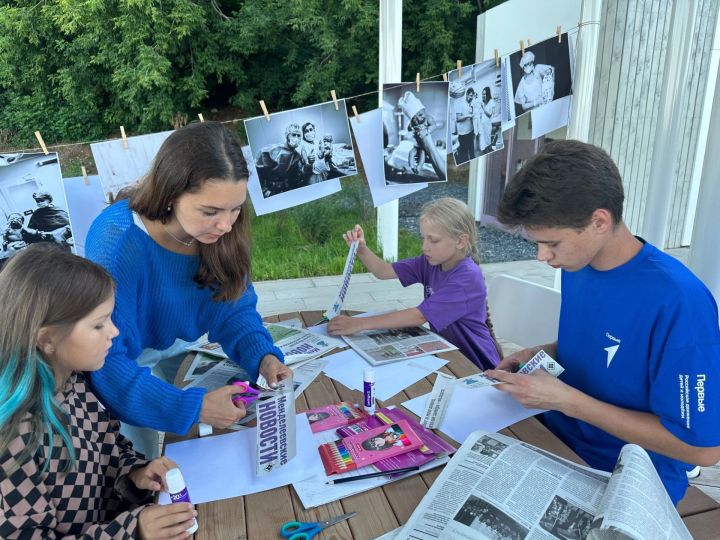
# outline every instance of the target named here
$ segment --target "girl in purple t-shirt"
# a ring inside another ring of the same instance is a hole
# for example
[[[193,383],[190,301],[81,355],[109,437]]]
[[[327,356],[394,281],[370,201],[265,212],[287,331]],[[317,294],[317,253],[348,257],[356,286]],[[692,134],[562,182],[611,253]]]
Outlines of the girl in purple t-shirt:
[[[362,228],[358,225],[343,235],[348,245],[357,239],[359,243],[357,255],[374,276],[379,279],[399,278],[404,287],[418,282],[424,285],[424,300],[416,307],[381,315],[358,318],[338,315],[328,323],[328,332],[333,335],[347,335],[366,330],[419,326],[428,321],[433,330],[458,347],[462,353],[483,370],[496,366],[500,359],[499,347],[494,336],[486,307],[486,285],[478,264],[477,237],[474,218],[466,204],[455,198],[441,198],[423,206],[419,222],[423,243],[423,255],[389,264],[367,248]]]

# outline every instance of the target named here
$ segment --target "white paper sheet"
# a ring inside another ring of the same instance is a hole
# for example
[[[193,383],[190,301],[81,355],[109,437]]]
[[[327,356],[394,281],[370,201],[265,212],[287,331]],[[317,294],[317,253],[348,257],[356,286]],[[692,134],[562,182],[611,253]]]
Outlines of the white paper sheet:
[[[442,367],[449,362],[431,355],[410,360],[374,367],[375,373],[375,398],[383,402]],[[324,370],[327,376],[339,382],[348,388],[362,391],[363,371],[370,365],[358,354],[352,350],[347,350],[325,357],[328,363]]]
[[[356,476],[378,470],[371,466],[360,468],[350,472],[327,476],[319,456],[320,466],[314,475],[303,480],[292,484],[303,505],[307,509],[315,507],[384,485],[403,478],[414,475],[444,464],[449,461],[449,457],[439,458],[424,465],[417,471],[398,478],[393,479],[388,476],[382,476],[338,484],[327,485],[329,478],[336,479]],[[333,429],[315,434],[315,452],[319,455],[317,448],[320,444],[333,441],[339,438]]]
[[[104,192],[112,192],[114,196],[122,188],[134,183],[148,172],[161,145],[172,132],[171,130],[163,132],[131,137],[127,139],[128,149],[124,148],[121,139],[110,140],[91,144],[91,149]]]
[[[355,138],[368,182],[373,203],[375,207],[400,198],[427,187],[427,183],[387,186],[385,182],[384,161],[382,142],[382,109],[379,108],[359,115],[360,121],[354,116],[350,116],[350,122]]]
[[[84,256],[86,236],[91,224],[107,205],[100,180],[99,175],[88,175],[89,186],[84,183],[83,177],[72,177],[63,179],[64,186],[67,199],[68,211],[71,222],[76,255]]]
[[[250,146],[244,146],[242,150],[248,166],[249,175],[248,184],[248,193],[252,202],[256,215],[262,215],[282,210],[319,199],[341,191],[340,179],[332,179],[265,198],[263,196]]]
[[[192,503],[197,504],[255,493],[294,483],[317,474],[317,470],[323,470],[315,439],[311,431],[305,413],[296,415],[297,456],[288,465],[262,477],[257,477],[254,471],[256,456],[255,440],[256,436],[256,428],[215,436],[196,439],[170,444],[166,447],[165,455],[176,462],[182,471]],[[161,493],[159,499],[160,504],[170,503],[168,493]]]
[[[555,100],[538,108],[531,110],[532,139],[536,139],[541,136],[567,125],[569,120],[570,110],[572,100],[572,96],[565,96],[565,97]]]
[[[479,429],[495,432],[526,418],[533,416],[544,411],[537,409],[526,409],[514,399],[505,393],[492,387],[485,387],[469,389],[456,386],[445,417],[438,429],[460,443],[464,441],[470,433]],[[429,393],[401,404],[418,416],[422,415]]]

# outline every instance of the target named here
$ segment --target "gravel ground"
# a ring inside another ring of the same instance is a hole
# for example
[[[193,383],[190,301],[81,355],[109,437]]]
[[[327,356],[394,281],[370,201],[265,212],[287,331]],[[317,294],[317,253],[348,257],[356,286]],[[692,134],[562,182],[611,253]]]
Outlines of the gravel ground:
[[[527,240],[518,235],[509,233],[492,226],[482,226],[477,224],[478,245],[481,261],[485,263],[491,263],[534,259],[537,253],[536,244]],[[428,201],[447,196],[467,201],[468,191],[467,183],[446,182],[430,184],[427,188],[400,199],[399,206],[399,227],[407,230],[419,236],[419,228],[417,222],[422,206]]]

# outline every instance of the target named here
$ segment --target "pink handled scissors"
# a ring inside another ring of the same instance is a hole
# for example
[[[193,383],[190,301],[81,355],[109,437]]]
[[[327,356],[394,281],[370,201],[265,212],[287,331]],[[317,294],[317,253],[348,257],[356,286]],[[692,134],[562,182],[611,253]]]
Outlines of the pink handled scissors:
[[[260,395],[259,391],[251,387],[251,383],[245,381],[235,380],[231,384],[238,387],[239,392],[233,395],[232,399],[233,403],[242,402],[246,409],[252,403],[258,399]]]

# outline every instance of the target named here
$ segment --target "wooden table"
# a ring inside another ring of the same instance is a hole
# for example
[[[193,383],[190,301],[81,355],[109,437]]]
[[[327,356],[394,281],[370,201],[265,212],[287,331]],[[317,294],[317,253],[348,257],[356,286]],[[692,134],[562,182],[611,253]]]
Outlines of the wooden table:
[[[440,466],[430,471],[306,511],[291,485],[247,496],[197,505],[199,530],[195,535],[196,540],[257,540],[269,538],[279,538],[278,527],[288,520],[315,521],[327,519],[343,513],[355,511],[358,515],[321,533],[317,539],[372,539],[405,523],[442,470]],[[677,507],[694,539],[707,540],[720,538],[720,504],[693,486]],[[500,432],[530,443],[578,463],[584,463],[574,452],[550,432],[536,418],[529,418],[505,429]],[[362,402],[362,393],[349,389],[321,374],[296,401],[297,412],[341,400]],[[456,351],[439,355],[450,362],[441,370],[458,377],[463,377],[477,372],[477,368],[460,353]],[[430,392],[435,378],[433,374],[377,406],[399,405],[404,401]],[[290,313],[266,318],[269,323],[300,317],[308,327],[323,318],[320,311]],[[175,380],[182,381],[190,362],[186,362]],[[445,438],[459,447],[458,442]]]

